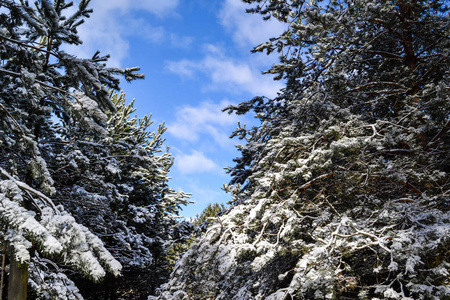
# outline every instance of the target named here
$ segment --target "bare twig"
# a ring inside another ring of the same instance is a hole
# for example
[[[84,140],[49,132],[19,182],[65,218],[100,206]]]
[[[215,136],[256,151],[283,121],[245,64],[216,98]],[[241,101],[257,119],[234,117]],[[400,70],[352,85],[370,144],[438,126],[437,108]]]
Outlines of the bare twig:
[[[341,215],[335,208],[328,200],[328,197],[325,197],[325,200],[329,207],[340,217],[341,217]]]
[[[3,110],[12,121],[14,124],[23,135],[24,133],[21,128],[21,127],[17,121],[15,119],[4,106],[0,103],[0,109]]]
[[[402,59],[404,58],[400,55],[388,52],[382,51],[366,50],[368,53],[373,54],[377,54],[385,57],[397,59]]]
[[[441,138],[450,127],[450,120],[448,120],[444,127],[440,130],[426,146],[425,149],[428,150],[430,146],[434,144],[435,142]]]
[[[253,243],[253,247],[254,246],[259,242],[261,238],[264,233],[265,229],[267,225],[267,221],[266,223],[264,223],[263,227],[260,233]]]
[[[275,246],[279,244],[280,236],[281,233],[285,226],[285,224],[283,221],[282,227],[281,225],[277,234],[277,239],[275,245]]]
[[[385,154],[403,154],[408,155],[412,153],[413,151],[409,149],[386,149],[388,150],[383,150],[382,153]]]
[[[396,203],[414,203],[415,201],[409,198],[401,198],[394,201]]]
[[[418,196],[422,196],[422,192],[409,183],[404,181],[400,181],[401,184],[406,187],[411,191],[418,195]]]

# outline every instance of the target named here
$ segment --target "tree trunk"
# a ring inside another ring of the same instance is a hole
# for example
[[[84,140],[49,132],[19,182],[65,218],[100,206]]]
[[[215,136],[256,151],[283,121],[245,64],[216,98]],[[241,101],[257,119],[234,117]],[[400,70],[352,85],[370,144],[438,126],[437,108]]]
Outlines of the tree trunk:
[[[11,255],[10,264],[10,270],[8,290],[8,300],[27,300],[27,292],[28,270],[28,263],[21,264],[14,259],[13,255]]]
[[[6,259],[6,248],[5,246],[3,247],[2,260],[1,272],[0,283],[0,300],[4,299],[3,298],[4,282],[5,267]]]

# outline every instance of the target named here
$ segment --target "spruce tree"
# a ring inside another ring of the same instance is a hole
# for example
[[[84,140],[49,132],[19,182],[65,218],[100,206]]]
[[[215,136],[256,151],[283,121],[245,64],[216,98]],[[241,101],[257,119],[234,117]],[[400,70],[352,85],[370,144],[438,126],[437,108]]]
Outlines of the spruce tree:
[[[239,114],[254,112],[262,124],[252,129],[241,128],[233,134],[241,137],[247,143],[239,147],[242,156],[235,159],[236,165],[230,168],[234,207],[204,234],[178,262],[169,282],[162,287],[160,299],[444,299],[450,298],[449,277],[450,214],[449,210],[450,170],[449,27],[449,8],[444,1],[369,0],[291,1],[244,0],[251,5],[248,12],[259,14],[265,19],[274,18],[286,24],[287,31],[254,48],[254,52],[279,52],[280,60],[267,71],[286,83],[276,98],[259,97],[226,109]]]
[[[154,292],[155,288],[166,281],[173,263],[168,261],[167,254],[171,244],[182,237],[190,234],[190,228],[186,233],[177,219],[180,207],[188,203],[188,195],[180,191],[174,191],[168,184],[168,173],[173,163],[173,156],[166,150],[161,149],[164,142],[162,136],[166,129],[161,123],[155,132],[148,130],[152,124],[150,115],[139,118],[132,115],[135,111],[134,100],[127,104],[124,93],[111,93],[111,99],[116,108],[116,112],[107,112],[107,134],[103,136],[93,136],[88,132],[72,132],[63,127],[59,131],[67,144],[58,153],[52,167],[56,180],[57,197],[74,216],[74,217],[101,238],[106,247],[123,266],[121,278],[109,276],[98,285],[77,276],[81,292],[87,298],[96,298],[107,299],[121,296],[130,299],[137,299]]]
[[[83,299],[73,280],[80,281],[68,267],[94,281],[100,281],[109,270],[111,277],[139,269],[140,284],[156,285],[168,270],[163,259],[179,207],[186,202],[186,193],[173,191],[168,185],[167,174],[174,158],[166,151],[159,154],[163,141],[161,135],[165,130],[162,124],[155,133],[146,131],[151,122],[148,116],[140,120],[130,118],[133,104],[125,105],[123,96],[112,95],[110,91],[119,89],[119,74],[129,81],[144,76],[135,73],[139,68],[122,69],[105,67],[106,57],[95,53],[91,59],[79,58],[60,49],[63,44],[80,44],[76,29],[91,12],[88,8],[89,1],[81,0],[74,14],[69,16],[66,9],[73,4],[63,0],[39,1],[31,5],[26,1],[0,0],[0,180],[0,242],[3,249],[8,249],[10,275],[9,299],[26,298],[27,278],[32,296],[41,299]],[[164,274],[143,278],[142,272],[150,270]],[[25,284],[18,286],[14,278]]]

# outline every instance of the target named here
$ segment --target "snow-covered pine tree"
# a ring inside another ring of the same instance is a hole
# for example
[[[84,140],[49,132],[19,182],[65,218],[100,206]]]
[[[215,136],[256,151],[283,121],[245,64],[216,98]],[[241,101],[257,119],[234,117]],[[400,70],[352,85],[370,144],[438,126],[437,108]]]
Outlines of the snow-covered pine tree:
[[[106,273],[105,269],[118,276],[122,266],[106,249],[100,239],[79,223],[60,205],[54,204],[63,200],[54,198],[61,193],[55,189],[55,171],[48,167],[57,157],[58,149],[71,146],[56,129],[55,122],[63,124],[74,131],[90,132],[93,137],[107,134],[107,111],[116,111],[114,104],[110,99],[109,89],[118,89],[119,80],[115,75],[123,74],[128,81],[143,76],[132,73],[139,68],[126,69],[106,68],[103,63],[107,58],[96,54],[90,59],[81,59],[61,50],[61,44],[80,44],[76,29],[91,12],[88,8],[89,1],[81,0],[77,9],[73,15],[65,15],[66,10],[71,4],[63,0],[47,1],[38,1],[32,6],[26,1],[0,0],[0,178],[0,242],[3,249],[7,249],[10,265],[9,299],[25,299],[27,290],[26,277],[28,273],[30,286],[39,298],[77,299],[82,298],[78,290],[58,265],[71,266],[93,280],[100,280]]]
[[[194,226],[198,226],[204,228],[205,228],[214,220],[221,214],[226,210],[226,208],[225,204],[221,203],[209,203],[203,210],[200,214],[195,214],[197,215],[193,218],[192,218],[191,222]]]
[[[254,111],[261,122],[260,126],[251,130],[240,129],[234,133],[248,142],[240,148],[242,155],[231,170],[234,209],[219,219],[178,262],[169,282],[162,287],[160,299],[450,299],[450,293],[450,247],[450,136],[449,9],[445,1],[370,0],[290,1],[244,0],[252,6],[248,11],[286,23],[288,29],[282,35],[254,48],[255,52],[278,52],[281,60],[268,71],[287,83],[276,99],[260,97],[227,109],[240,114]]]
[[[172,244],[170,249],[168,253],[168,257],[173,264],[180,259],[183,254],[187,252],[196,238],[206,231],[210,225],[212,225],[219,215],[223,214],[226,209],[225,204],[221,203],[210,203],[200,214],[196,214],[196,216],[188,221],[185,221],[179,224],[180,229],[184,229],[183,234],[179,234],[178,241]],[[190,233],[190,236],[186,235],[186,233]]]
[[[156,132],[148,131],[152,123],[149,115],[139,119],[132,115],[136,110],[133,106],[134,100],[126,105],[125,94],[113,93],[111,99],[117,110],[107,112],[107,134],[102,136],[94,135],[89,131],[72,132],[69,126],[62,126],[59,131],[66,144],[58,152],[51,167],[54,172],[56,196],[66,208],[80,222],[101,238],[106,247],[123,266],[121,278],[109,276],[98,285],[78,277],[75,282],[79,282],[81,293],[87,298],[110,298],[125,297],[129,299],[138,299],[153,292],[155,288],[167,280],[172,266],[167,260],[166,253],[174,239],[180,239],[184,236],[189,237],[190,231],[183,233],[184,225],[178,223],[179,208],[187,203],[188,195],[182,192],[175,192],[168,184],[168,173],[173,163],[173,156],[168,152],[161,149],[164,142],[162,135],[166,129],[163,123],[159,125]]]

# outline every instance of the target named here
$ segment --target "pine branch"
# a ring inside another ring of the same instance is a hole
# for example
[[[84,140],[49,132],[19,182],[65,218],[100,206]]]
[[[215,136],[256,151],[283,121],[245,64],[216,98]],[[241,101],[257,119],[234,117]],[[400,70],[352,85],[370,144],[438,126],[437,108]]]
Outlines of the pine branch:
[[[39,191],[31,187],[27,184],[21,181],[17,180],[12,176],[4,169],[0,166],[0,174],[12,181],[21,189],[31,193],[38,197],[48,204],[53,209],[56,214],[59,214],[59,211],[51,199]]]
[[[430,146],[431,146],[443,136],[450,128],[450,121],[449,119],[443,128],[441,128],[441,129],[433,138],[426,146],[425,149],[428,150]]]
[[[0,39],[2,39],[16,44],[20,46],[27,47],[37,51],[42,52],[47,54],[47,56],[52,55],[59,59],[61,59],[59,55],[48,50],[49,49],[44,49],[31,45],[25,43],[21,41],[19,41],[0,35]]]
[[[380,86],[385,85],[397,87],[401,89],[408,90],[409,88],[401,84],[395,82],[381,81],[379,82],[371,82],[357,87],[349,90],[345,91],[345,94],[348,94],[357,91],[372,87],[376,86]]]
[[[69,94],[69,92],[65,90],[61,89],[57,87],[52,86],[39,80],[35,80],[35,82],[43,86],[57,91],[63,94]],[[0,73],[3,73],[12,76],[17,77],[21,77],[22,75],[22,74],[6,70],[2,68],[0,68]]]
[[[404,58],[400,55],[398,55],[396,54],[383,51],[367,50],[366,51],[367,53],[372,54],[377,54],[385,57],[397,59],[401,60]]]

